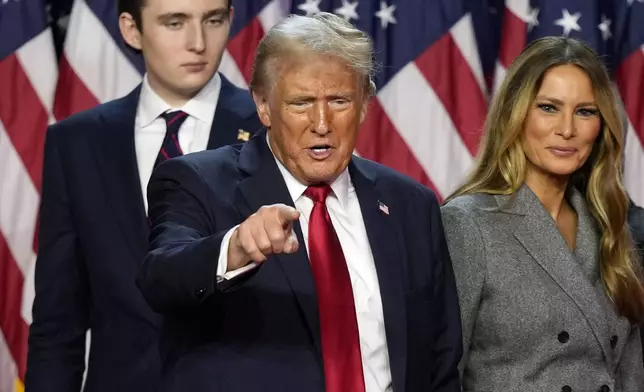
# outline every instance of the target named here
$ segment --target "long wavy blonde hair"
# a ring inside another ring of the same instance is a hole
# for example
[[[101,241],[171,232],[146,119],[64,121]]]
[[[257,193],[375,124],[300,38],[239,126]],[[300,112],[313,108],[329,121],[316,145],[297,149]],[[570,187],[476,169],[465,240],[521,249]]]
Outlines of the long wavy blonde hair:
[[[573,64],[584,70],[591,80],[598,108],[601,114],[602,128],[586,164],[571,176],[570,183],[584,192],[590,210],[601,232],[600,249],[601,276],[606,293],[613,302],[619,314],[636,323],[644,321],[644,286],[641,267],[636,258],[633,241],[627,223],[628,198],[621,181],[623,133],[622,124],[608,73],[602,61],[590,47],[578,40],[562,37],[547,37],[535,41],[528,45],[509,68],[500,89],[493,99],[485,126],[485,134],[481,143],[474,169],[464,184],[447,198],[446,202],[460,195],[478,193],[510,195],[517,191],[524,182],[527,168],[526,159],[521,143],[524,122],[538,92],[545,72],[558,65]]]

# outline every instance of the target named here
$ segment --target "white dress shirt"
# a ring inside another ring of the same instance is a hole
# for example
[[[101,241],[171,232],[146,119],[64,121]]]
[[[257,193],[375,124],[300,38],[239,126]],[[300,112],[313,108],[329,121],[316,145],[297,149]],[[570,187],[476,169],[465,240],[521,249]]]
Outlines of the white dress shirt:
[[[145,209],[147,213],[147,186],[166,133],[166,121],[160,116],[165,112],[181,110],[187,113],[187,117],[179,129],[178,138],[180,146],[184,154],[205,150],[208,143],[213,119],[217,104],[221,86],[221,76],[216,72],[214,77],[204,86],[198,94],[181,107],[175,108],[166,103],[151,87],[146,74],[143,79],[136,115],[134,139],[137,162]]]
[[[377,274],[358,199],[347,168],[331,185],[333,192],[327,199],[326,204],[332,223],[337,234],[346,260],[352,286],[358,326],[364,377],[367,392],[391,391],[391,373],[385,332],[384,319]],[[277,164],[296,208],[300,213],[299,221],[308,255],[308,223],[314,202],[303,194],[308,186],[302,184],[276,159]],[[236,226],[227,233],[222,242],[217,272],[218,280],[229,279],[255,267],[253,263],[235,271],[226,273],[228,248],[230,237]]]

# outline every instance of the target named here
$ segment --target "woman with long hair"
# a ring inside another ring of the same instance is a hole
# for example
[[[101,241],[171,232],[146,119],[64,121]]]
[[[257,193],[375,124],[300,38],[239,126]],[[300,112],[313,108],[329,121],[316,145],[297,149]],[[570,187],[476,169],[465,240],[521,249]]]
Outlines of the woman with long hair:
[[[609,76],[600,57],[582,41],[563,37],[547,37],[530,43],[513,63],[492,103],[485,127],[485,133],[474,169],[464,184],[446,199],[442,212],[460,299],[464,345],[464,353],[460,366],[464,391],[601,391],[640,392],[644,390],[644,374],[639,328],[644,316],[644,284],[627,223],[628,198],[621,182],[622,126]]]

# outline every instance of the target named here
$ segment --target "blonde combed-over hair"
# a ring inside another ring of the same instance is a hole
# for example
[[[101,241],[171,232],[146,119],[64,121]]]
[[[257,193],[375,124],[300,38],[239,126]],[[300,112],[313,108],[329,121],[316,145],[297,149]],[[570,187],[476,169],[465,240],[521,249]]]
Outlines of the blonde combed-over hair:
[[[375,93],[375,85],[371,79],[375,70],[375,63],[373,59],[373,41],[369,35],[355,27],[343,18],[331,13],[321,12],[313,16],[291,15],[274,25],[262,39],[257,47],[254,59],[250,84],[250,88],[254,93],[262,95],[268,93],[275,82],[275,76],[281,60],[298,56],[302,58],[313,54],[328,55],[342,60],[362,77],[363,83],[361,87],[365,89],[366,94],[370,96]]]

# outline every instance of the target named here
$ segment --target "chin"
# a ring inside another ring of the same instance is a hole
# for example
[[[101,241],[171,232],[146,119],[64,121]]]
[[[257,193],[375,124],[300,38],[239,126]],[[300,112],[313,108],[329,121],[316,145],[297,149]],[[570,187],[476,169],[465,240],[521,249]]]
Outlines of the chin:
[[[577,166],[559,165],[553,165],[545,168],[545,171],[550,174],[556,176],[569,176],[579,169]]]

